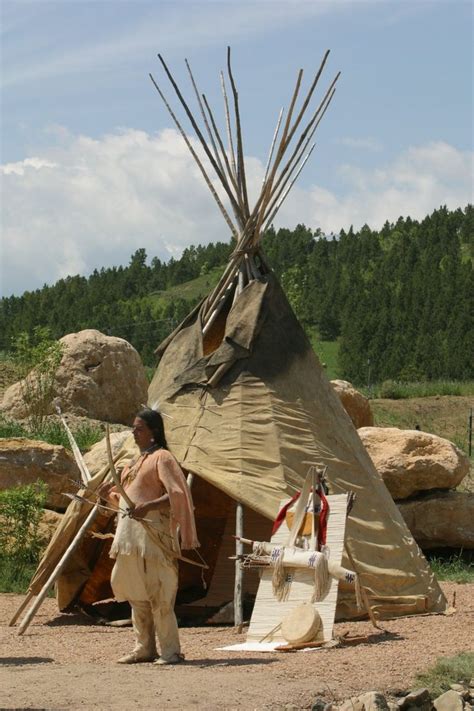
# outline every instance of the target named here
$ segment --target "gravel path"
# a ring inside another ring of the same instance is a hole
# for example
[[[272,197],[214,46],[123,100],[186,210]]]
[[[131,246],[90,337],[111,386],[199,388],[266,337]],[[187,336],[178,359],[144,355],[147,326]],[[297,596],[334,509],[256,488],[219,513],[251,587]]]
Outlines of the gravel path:
[[[176,667],[161,667],[145,664],[123,667],[113,661],[132,648],[133,630],[98,626],[79,616],[58,614],[54,599],[46,600],[26,634],[18,638],[15,628],[8,628],[8,621],[23,598],[15,595],[0,595],[0,709],[98,709],[102,711],[133,709],[240,709],[276,710],[293,703],[296,708],[309,708],[317,695],[335,703],[364,691],[377,690],[395,696],[398,691],[413,688],[415,674],[431,666],[438,658],[474,649],[474,584],[460,585],[445,583],[443,588],[450,603],[456,591],[457,614],[410,617],[382,623],[387,634],[381,634],[366,622],[336,624],[335,635],[370,634],[370,642],[353,647],[341,647],[294,654],[271,653],[237,653],[217,651],[216,647],[243,641],[244,636],[229,627],[183,629],[181,635],[187,663]]]

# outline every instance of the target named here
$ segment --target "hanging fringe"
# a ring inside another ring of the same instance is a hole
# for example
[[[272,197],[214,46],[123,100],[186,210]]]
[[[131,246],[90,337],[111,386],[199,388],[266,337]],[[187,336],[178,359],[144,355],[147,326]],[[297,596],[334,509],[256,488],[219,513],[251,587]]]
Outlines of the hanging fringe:
[[[272,581],[273,594],[278,601],[282,602],[287,600],[291,588],[292,576],[288,574],[288,569],[284,567],[283,563],[285,548],[281,547],[282,548],[274,548],[271,558],[272,558],[272,564],[274,568],[273,572]]]
[[[324,599],[327,595],[329,591],[331,583],[331,577],[329,574],[328,563],[328,559],[324,553],[316,553],[316,557],[314,567],[314,587],[311,602],[318,602]]]

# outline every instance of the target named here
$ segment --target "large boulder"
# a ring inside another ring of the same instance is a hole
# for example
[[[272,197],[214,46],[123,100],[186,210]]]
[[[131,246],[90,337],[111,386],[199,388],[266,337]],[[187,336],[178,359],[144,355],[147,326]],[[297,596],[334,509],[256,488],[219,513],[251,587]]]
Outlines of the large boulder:
[[[395,428],[364,427],[357,431],[373,462],[394,499],[404,499],[423,491],[434,489],[451,489],[456,487],[469,471],[469,458],[453,444],[447,440],[438,436],[416,430],[402,430]]]
[[[356,428],[373,426],[374,422],[373,415],[371,410],[369,401],[366,397],[356,390],[350,382],[342,380],[332,380],[331,384]]]
[[[80,473],[75,462],[64,447],[43,442],[22,438],[0,439],[0,490],[33,483],[40,479],[48,485],[46,508],[64,511],[70,502],[64,493],[75,493],[78,489],[74,482],[80,479]]]
[[[106,441],[105,437],[95,444],[84,456],[84,460],[92,477],[96,474],[108,463],[108,459]],[[130,438],[130,444],[133,440],[133,437],[129,430],[125,430],[120,432],[114,432],[110,434],[111,447],[113,458],[118,453],[126,441]]]
[[[55,394],[60,400],[63,411],[77,415],[108,422],[130,424],[141,404],[147,401],[148,384],[144,367],[136,350],[124,339],[104,335],[97,330],[90,329],[68,335],[60,339],[65,351],[56,375],[55,386]],[[18,419],[22,419],[28,416],[21,395],[21,383],[14,383],[5,393],[0,409],[9,416]]]
[[[44,509],[39,525],[38,530],[39,535],[45,545],[47,545],[61,522],[63,517],[63,514],[48,509]]]
[[[432,493],[414,500],[399,502],[398,507],[408,527],[421,549],[440,548],[444,547],[474,549],[474,493],[452,491]]]

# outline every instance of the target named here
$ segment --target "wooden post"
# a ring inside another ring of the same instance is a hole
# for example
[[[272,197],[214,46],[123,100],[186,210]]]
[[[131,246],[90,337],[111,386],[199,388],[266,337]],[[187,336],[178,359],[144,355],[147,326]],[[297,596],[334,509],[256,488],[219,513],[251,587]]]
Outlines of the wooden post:
[[[236,550],[235,573],[234,596],[234,625],[237,627],[241,627],[243,623],[242,590],[242,583],[243,573],[241,559],[243,552],[243,544],[240,539],[243,535],[243,508],[242,504],[238,502],[236,505]]]
[[[91,510],[59,562],[44,585],[33,604],[25,616],[19,627],[18,635],[22,635],[26,630],[50,589],[57,579],[64,568],[69,559],[72,554],[78,547],[82,537],[95,518],[99,509],[97,503]]]

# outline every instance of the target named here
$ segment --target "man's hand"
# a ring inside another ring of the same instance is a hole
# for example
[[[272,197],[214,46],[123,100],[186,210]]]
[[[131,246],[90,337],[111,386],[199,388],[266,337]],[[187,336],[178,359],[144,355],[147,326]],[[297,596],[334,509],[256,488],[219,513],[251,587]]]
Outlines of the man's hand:
[[[154,502],[149,502],[137,505],[131,510],[130,509],[129,515],[131,518],[139,520],[144,518],[151,509]]]
[[[111,492],[114,487],[115,486],[113,482],[104,482],[98,487],[96,491],[100,498],[104,500],[108,500]]]
[[[142,519],[151,511],[155,510],[169,506],[169,498],[168,494],[165,494],[158,499],[149,501],[141,504],[137,504],[129,514],[131,518],[138,519],[136,520]]]

